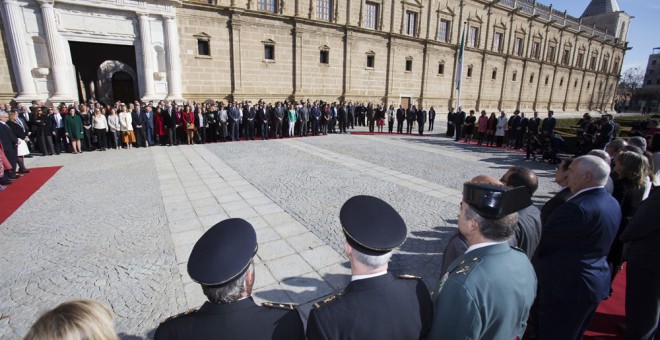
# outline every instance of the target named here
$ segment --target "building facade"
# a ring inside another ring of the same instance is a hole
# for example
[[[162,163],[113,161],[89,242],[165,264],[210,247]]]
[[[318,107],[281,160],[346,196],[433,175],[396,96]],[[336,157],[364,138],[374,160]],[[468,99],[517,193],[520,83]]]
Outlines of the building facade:
[[[397,105],[411,103],[444,110],[457,104],[455,83],[458,45],[465,29],[465,50],[461,102],[464,108],[489,110],[504,109],[572,111],[610,109],[627,45],[626,38],[631,17],[619,9],[614,0],[593,0],[579,19],[532,0],[147,0],[5,0],[2,4],[2,49],[0,57],[0,97],[19,101],[46,100],[53,102],[81,100],[93,97],[102,101],[143,99],[238,100],[257,100],[308,99],[370,101]]]
[[[653,53],[649,55],[648,63],[647,66],[642,87],[646,89],[660,89],[660,48],[653,48]]]

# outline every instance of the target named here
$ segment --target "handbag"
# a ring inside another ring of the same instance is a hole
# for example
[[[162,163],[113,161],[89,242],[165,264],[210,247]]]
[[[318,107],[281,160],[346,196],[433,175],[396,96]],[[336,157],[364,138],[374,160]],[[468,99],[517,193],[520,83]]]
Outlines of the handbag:
[[[194,128],[195,128],[193,124],[188,124],[187,126],[187,130],[194,130]]]

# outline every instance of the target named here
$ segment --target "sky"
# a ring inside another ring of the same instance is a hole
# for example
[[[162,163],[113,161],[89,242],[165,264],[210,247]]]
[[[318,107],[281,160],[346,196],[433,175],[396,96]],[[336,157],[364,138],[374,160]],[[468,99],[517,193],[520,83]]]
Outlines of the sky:
[[[620,8],[633,17],[628,36],[629,46],[633,49],[626,52],[623,63],[622,73],[631,68],[638,67],[642,69],[646,68],[649,55],[653,53],[653,48],[660,47],[660,0],[616,0]],[[590,2],[590,0],[540,0],[537,2],[547,5],[551,5],[560,11],[567,10],[569,15],[579,18],[582,14]]]

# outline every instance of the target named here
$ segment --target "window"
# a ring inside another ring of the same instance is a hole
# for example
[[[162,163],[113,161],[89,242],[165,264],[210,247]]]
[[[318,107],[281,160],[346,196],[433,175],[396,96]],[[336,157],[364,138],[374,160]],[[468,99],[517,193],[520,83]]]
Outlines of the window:
[[[590,82],[588,82],[587,87],[587,89],[590,89]]]
[[[478,37],[479,29],[476,27],[470,27],[469,30],[468,38],[468,42],[467,46],[470,47],[474,48],[478,47]]]
[[[470,64],[470,66],[468,66],[467,72],[467,76],[468,78],[472,77],[472,74],[473,68]]]
[[[493,51],[500,52],[502,51],[503,33],[499,32],[495,32],[494,34],[493,41],[493,45],[492,47]]]
[[[438,75],[444,75],[444,65],[445,67],[444,63],[439,63],[438,70]]]
[[[615,61],[613,65],[613,70],[611,71],[615,73],[618,72],[619,66],[619,61]]]
[[[601,71],[605,73],[609,72],[608,71],[608,66],[609,60],[606,58],[605,58],[602,63],[602,67]]]
[[[210,56],[210,44],[208,40],[200,39],[198,37],[197,43],[198,51],[198,55],[201,56]]]
[[[367,56],[367,63],[366,67],[369,68],[374,68],[375,62],[375,55],[371,54],[370,54],[368,55]]]
[[[405,65],[405,71],[407,72],[411,72],[412,70],[412,66],[413,60],[411,59],[407,59]]]
[[[514,47],[514,54],[518,56],[522,56],[523,52],[523,39],[519,37],[517,37],[515,38]]]
[[[366,5],[366,27],[372,29],[378,29],[379,8],[379,4],[371,2],[367,2]]]
[[[597,56],[595,55],[593,56],[592,56],[591,60],[590,69],[594,71],[596,70],[597,64]]]
[[[257,9],[263,11],[276,12],[276,0],[258,0],[258,2]]]
[[[412,36],[415,36],[416,31],[417,19],[417,12],[407,11],[406,13],[406,17],[405,34]]]
[[[555,46],[549,46],[548,49],[547,57],[547,61],[553,63],[555,59]]]
[[[530,76],[529,82],[530,84],[534,82],[534,76],[533,72]]]
[[[274,60],[275,58],[275,47],[276,46],[267,44],[268,45],[264,45],[264,59],[269,60]]]
[[[561,77],[559,86],[562,87],[563,86],[564,78],[562,78]]]
[[[574,88],[577,88],[578,82],[577,78],[574,82]]]
[[[329,51],[327,50],[321,50],[320,53],[320,64],[329,64]]]
[[[581,68],[583,67],[584,57],[584,53],[579,51],[576,64],[577,67]]]
[[[449,42],[449,34],[450,22],[446,20],[440,20],[439,24],[438,33],[438,40],[441,42]]]
[[[536,41],[532,43],[532,48],[531,55],[532,53],[532,58],[537,59],[541,58],[540,57],[540,43]]]
[[[517,73],[515,70],[512,75],[512,80],[514,83],[517,79]]]
[[[317,18],[323,20],[327,21],[331,21],[332,19],[332,14],[331,16],[332,8],[332,1],[330,0],[317,0]]]
[[[658,60],[653,60],[651,64],[654,65],[656,65],[656,61]]]
[[[562,60],[562,64],[565,65],[569,65],[570,57],[570,49],[566,49],[563,51]]]
[[[545,78],[544,85],[548,85],[549,81],[549,76],[546,76]]]
[[[495,80],[497,77],[497,69],[493,69],[491,77],[492,80]]]

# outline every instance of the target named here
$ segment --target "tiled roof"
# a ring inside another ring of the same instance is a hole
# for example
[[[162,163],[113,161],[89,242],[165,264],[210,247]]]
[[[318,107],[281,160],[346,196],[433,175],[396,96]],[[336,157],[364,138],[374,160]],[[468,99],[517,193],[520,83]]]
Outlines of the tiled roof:
[[[615,12],[620,10],[616,0],[591,0],[590,4],[587,7],[582,15],[582,17],[592,16],[607,13]]]

